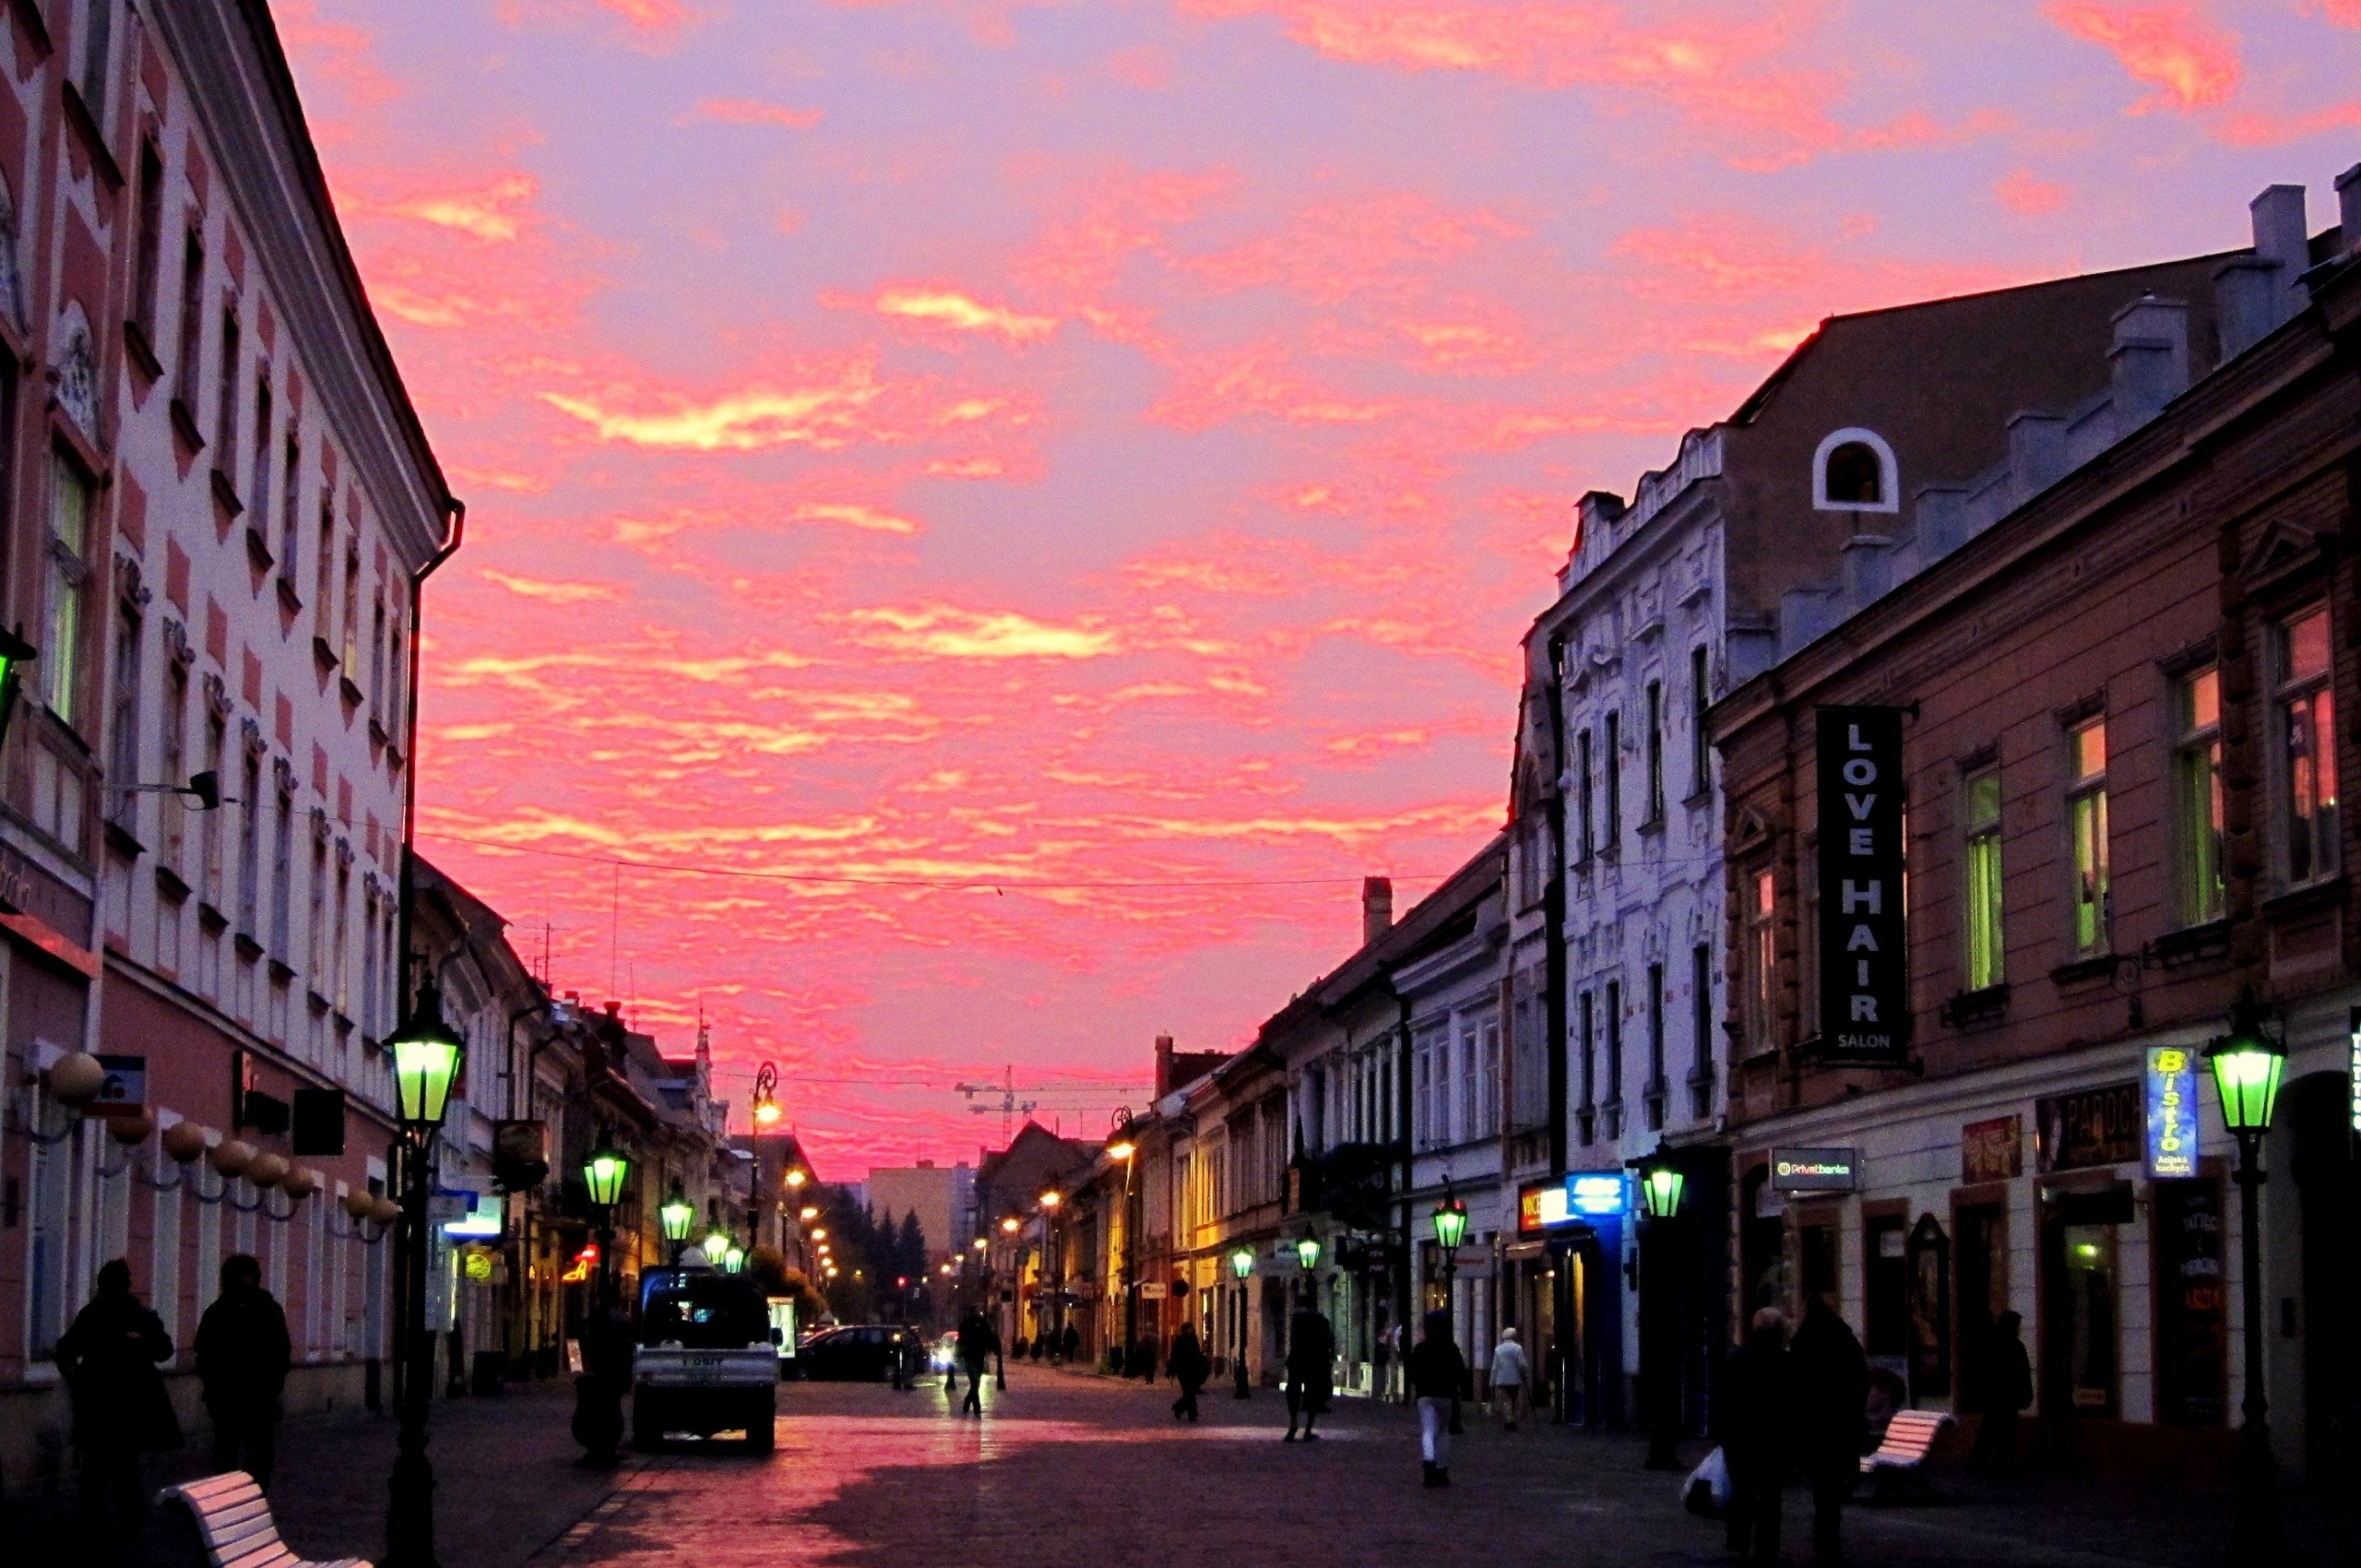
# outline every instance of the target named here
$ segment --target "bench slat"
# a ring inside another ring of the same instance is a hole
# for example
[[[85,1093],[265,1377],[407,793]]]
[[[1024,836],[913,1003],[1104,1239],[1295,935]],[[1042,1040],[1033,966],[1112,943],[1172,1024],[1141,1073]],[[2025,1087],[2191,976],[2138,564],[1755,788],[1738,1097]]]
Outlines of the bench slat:
[[[268,1544],[249,1551],[217,1554],[216,1561],[219,1568],[263,1568],[267,1565],[298,1562],[293,1551],[274,1538]]]
[[[222,1557],[241,1555],[257,1546],[279,1539],[274,1522],[267,1512],[229,1526],[216,1524],[201,1527],[216,1555]]]
[[[355,1558],[313,1562],[302,1559],[279,1538],[267,1498],[249,1474],[233,1470],[162,1490],[158,1501],[179,1503],[189,1511],[204,1542],[211,1568],[374,1568],[367,1560]]]

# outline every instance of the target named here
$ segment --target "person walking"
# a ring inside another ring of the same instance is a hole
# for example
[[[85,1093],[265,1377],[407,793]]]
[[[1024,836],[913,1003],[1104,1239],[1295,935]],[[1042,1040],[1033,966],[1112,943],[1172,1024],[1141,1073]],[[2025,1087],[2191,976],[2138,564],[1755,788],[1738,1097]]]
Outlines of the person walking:
[[[1335,1349],[1334,1331],[1324,1315],[1309,1304],[1299,1307],[1291,1317],[1285,1367],[1287,1383],[1286,1395],[1289,1421],[1283,1442],[1297,1442],[1299,1419],[1304,1441],[1317,1441],[1315,1419],[1327,1410],[1331,1395]]]
[[[1490,1384],[1494,1402],[1507,1431],[1515,1431],[1526,1408],[1529,1370],[1527,1359],[1516,1326],[1504,1326],[1491,1355]]]
[[[1211,1373],[1211,1365],[1192,1324],[1184,1323],[1173,1337],[1168,1361],[1168,1371],[1182,1390],[1171,1408],[1176,1418],[1193,1421],[1199,1420],[1198,1393]]]
[[[968,1373],[968,1388],[961,1410],[962,1414],[971,1410],[981,1417],[980,1387],[990,1370],[993,1354],[998,1347],[996,1330],[980,1312],[971,1312],[961,1323],[957,1331],[957,1361]],[[951,1381],[955,1384],[955,1372]]]
[[[1991,1325],[1980,1379],[1980,1421],[1970,1456],[1970,1467],[1980,1474],[2000,1476],[2013,1468],[2017,1448],[2020,1413],[2033,1403],[2032,1375],[2027,1350],[2021,1338],[2022,1315],[2012,1310],[1999,1313]]]
[[[1453,1336],[1451,1314],[1446,1311],[1428,1312],[1423,1321],[1421,1337],[1409,1353],[1406,1373],[1418,1408],[1425,1487],[1433,1488],[1449,1486],[1450,1436],[1458,1425],[1460,1390],[1467,1373],[1465,1362]]]
[[[157,1314],[135,1297],[128,1263],[117,1258],[101,1266],[94,1297],[54,1346],[53,1358],[70,1394],[81,1506],[94,1542],[123,1545],[137,1542],[144,1521],[145,1495],[140,1468],[142,1454],[180,1448],[183,1436],[157,1365],[175,1353]]]
[[[1070,1365],[1074,1360],[1080,1346],[1080,1336],[1077,1326],[1070,1323],[1064,1328],[1057,1342],[1062,1351],[1063,1360]]]
[[[280,1397],[291,1362],[291,1344],[283,1309],[263,1286],[261,1266],[254,1257],[240,1253],[223,1261],[219,1275],[219,1294],[202,1314],[196,1339],[196,1368],[205,1404],[213,1423],[212,1461],[216,1473],[243,1468],[267,1491],[275,1470],[275,1433]]]
[[[1866,1431],[1869,1378],[1866,1357],[1852,1329],[1817,1293],[1810,1298],[1789,1352],[1797,1402],[1797,1450],[1812,1493],[1814,1557],[1821,1568],[1834,1568],[1842,1562],[1842,1508],[1857,1481]]]
[[[1715,1430],[1729,1474],[1732,1495],[1726,1514],[1727,1548],[1738,1559],[1777,1562],[1781,1528],[1781,1491],[1789,1460],[1786,1441],[1793,1415],[1793,1396],[1783,1313],[1766,1306],[1754,1313],[1744,1343],[1731,1353],[1724,1367]]]

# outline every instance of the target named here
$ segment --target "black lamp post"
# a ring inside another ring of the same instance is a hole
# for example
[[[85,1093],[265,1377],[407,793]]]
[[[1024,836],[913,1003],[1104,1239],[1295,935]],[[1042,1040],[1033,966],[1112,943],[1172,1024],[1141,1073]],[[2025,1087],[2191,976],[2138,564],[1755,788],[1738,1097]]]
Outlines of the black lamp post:
[[[1641,1238],[1642,1369],[1647,1405],[1648,1443],[1645,1468],[1679,1469],[1679,1406],[1672,1289],[1679,1276],[1671,1258],[1685,1177],[1660,1139],[1656,1151],[1638,1165],[1646,1221]]]
[[[587,1197],[595,1209],[599,1268],[592,1328],[593,1360],[576,1384],[577,1405],[573,1431],[587,1450],[582,1464],[592,1468],[619,1463],[623,1430],[622,1401],[629,1361],[624,1348],[616,1342],[623,1330],[617,1322],[613,1209],[620,1200],[630,1171],[630,1158],[605,1136],[584,1162],[583,1172]]]
[[[1465,1204],[1451,1193],[1447,1187],[1445,1195],[1437,1205],[1430,1217],[1434,1239],[1441,1253],[1444,1275],[1445,1311],[1455,1311],[1455,1282],[1457,1253],[1465,1234],[1468,1218]]]
[[[400,1135],[401,1175],[399,1347],[402,1369],[397,1452],[390,1480],[386,1568],[435,1568],[433,1536],[434,1476],[426,1454],[428,1399],[433,1378],[433,1345],[425,1324],[431,1151],[462,1060],[465,1044],[442,1018],[438,989],[430,979],[420,990],[414,1012],[389,1042]]]
[[[2245,1383],[2241,1429],[2234,1461],[2234,1516],[2230,1557],[2242,1564],[2277,1563],[2283,1553],[2277,1470],[2267,1428],[2259,1192],[2266,1177],[2259,1159],[2260,1145],[2269,1129],[2285,1063],[2284,1044],[2265,1031],[2260,1008],[2244,995],[2232,1012],[2229,1033],[2211,1042],[2209,1055],[2225,1126],[2238,1144],[2239,1161],[2235,1179],[2241,1191],[2241,1236]]]
[[[1229,1263],[1238,1284],[1238,1314],[1234,1361],[1235,1382],[1234,1398],[1244,1400],[1251,1397],[1248,1361],[1249,1341],[1249,1322],[1252,1306],[1250,1288],[1247,1283],[1253,1272],[1255,1256],[1252,1249],[1240,1245],[1229,1254]]]
[[[1318,1310],[1318,1288],[1314,1271],[1318,1266],[1323,1251],[1322,1242],[1309,1231],[1294,1243],[1302,1283],[1303,1304],[1314,1310]]]

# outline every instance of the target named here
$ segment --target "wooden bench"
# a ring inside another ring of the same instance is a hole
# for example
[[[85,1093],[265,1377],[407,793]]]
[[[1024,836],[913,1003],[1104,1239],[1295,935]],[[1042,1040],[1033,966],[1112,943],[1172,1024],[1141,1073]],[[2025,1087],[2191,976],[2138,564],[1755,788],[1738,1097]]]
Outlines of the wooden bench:
[[[1923,1492],[1928,1490],[1924,1465],[1941,1431],[1954,1424],[1951,1416],[1940,1411],[1901,1410],[1892,1415],[1878,1449],[1860,1459],[1860,1471],[1879,1495],[1884,1495],[1892,1484],[1909,1483]]]
[[[243,1471],[230,1471],[163,1490],[157,1501],[184,1508],[194,1525],[210,1568],[373,1568],[364,1559],[346,1559],[317,1564],[299,1558],[279,1538],[267,1503],[259,1486]]]

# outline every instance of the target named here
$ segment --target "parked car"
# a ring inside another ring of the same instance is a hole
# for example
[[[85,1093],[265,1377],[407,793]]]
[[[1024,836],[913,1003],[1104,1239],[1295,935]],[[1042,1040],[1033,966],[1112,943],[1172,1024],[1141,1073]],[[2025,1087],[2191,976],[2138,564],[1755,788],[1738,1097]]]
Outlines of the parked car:
[[[915,1337],[903,1326],[889,1324],[844,1325],[818,1333],[803,1342],[796,1358],[801,1378],[815,1381],[888,1381],[892,1376],[896,1358],[901,1358],[906,1367],[917,1349]]]

